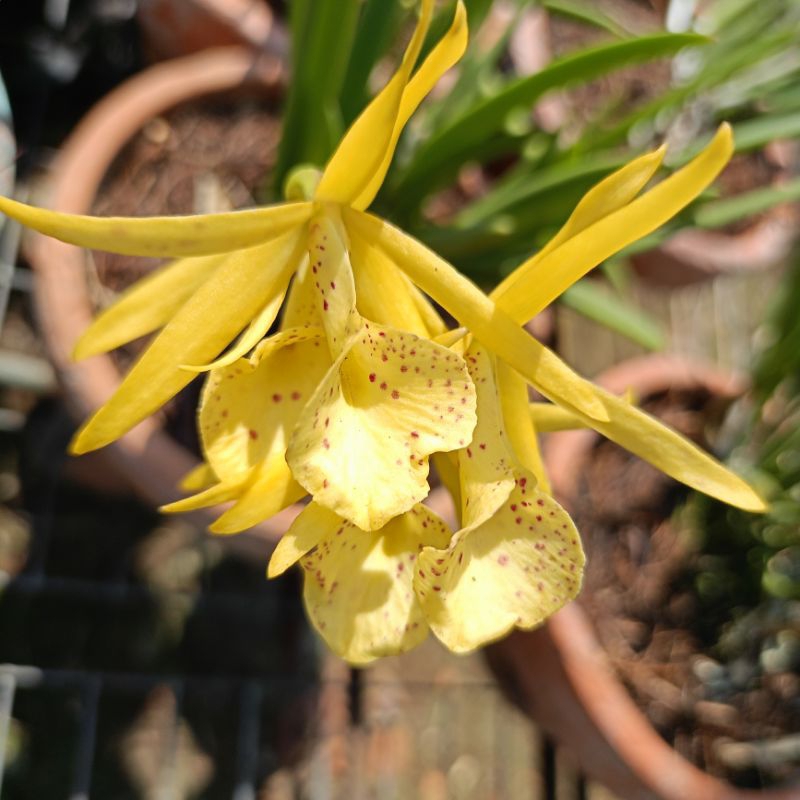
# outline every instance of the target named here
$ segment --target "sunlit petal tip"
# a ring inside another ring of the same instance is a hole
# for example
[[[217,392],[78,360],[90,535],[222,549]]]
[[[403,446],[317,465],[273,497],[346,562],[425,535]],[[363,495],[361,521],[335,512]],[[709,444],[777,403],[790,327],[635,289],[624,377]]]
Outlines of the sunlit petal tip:
[[[226,483],[220,482],[198,493],[161,506],[159,510],[163,513],[181,513],[217,505],[233,500],[241,490],[241,483]]]
[[[207,488],[217,482],[217,477],[208,463],[202,462],[182,477],[177,486],[183,491],[189,492],[200,491]]]

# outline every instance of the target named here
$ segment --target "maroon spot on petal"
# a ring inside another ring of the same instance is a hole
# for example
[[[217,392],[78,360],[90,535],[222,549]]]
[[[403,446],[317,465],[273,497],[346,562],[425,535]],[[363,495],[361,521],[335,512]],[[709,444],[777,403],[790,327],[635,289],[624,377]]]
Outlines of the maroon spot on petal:
[[[411,431],[411,433],[410,434],[412,438],[419,438],[419,433],[416,431]]]
[[[327,300],[326,299],[323,303],[323,310],[326,311],[329,309],[329,305]]]
[[[295,401],[299,400],[301,396],[301,393],[297,391],[293,391],[291,394],[291,399]]]
[[[385,391],[388,387],[388,385],[386,382],[382,382],[380,385],[380,389]]]
[[[515,523],[519,525],[522,521],[522,517],[519,517],[519,516],[515,518]]]
[[[439,592],[441,591],[441,587],[439,586],[434,586],[432,587],[434,591]]]
[[[370,382],[375,382],[376,378],[376,374],[374,373],[370,373],[368,377]]]
[[[282,395],[278,393],[276,393],[272,395],[272,401],[276,403],[278,403],[282,401]]]
[[[539,499],[538,498],[537,503],[540,507],[542,507],[546,504],[545,503],[543,499]]]
[[[391,397],[394,399],[399,399],[400,395],[398,390],[393,390],[391,394]]]
[[[506,566],[508,564],[509,558],[507,554],[502,554],[498,556],[497,560],[498,564],[502,566]]]
[[[517,507],[517,505],[515,504],[511,504],[510,506],[511,512],[516,511]]]
[[[328,439],[326,438],[324,438],[322,443],[324,448],[326,449],[330,449],[330,444]]]
[[[255,430],[251,429],[250,428],[248,432],[250,440],[254,440],[258,439],[258,432]]]

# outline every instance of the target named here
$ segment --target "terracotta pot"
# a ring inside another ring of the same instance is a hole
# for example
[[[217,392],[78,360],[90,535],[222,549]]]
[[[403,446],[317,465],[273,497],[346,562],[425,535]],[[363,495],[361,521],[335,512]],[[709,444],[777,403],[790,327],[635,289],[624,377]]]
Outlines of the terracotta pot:
[[[73,213],[88,213],[105,173],[124,145],[151,119],[180,104],[204,96],[248,89],[262,94],[278,92],[284,68],[274,57],[255,54],[251,49],[235,47],[217,49],[154,66],[118,87],[91,110],[64,144],[53,167],[48,203],[52,208]],[[61,380],[71,412],[81,420],[106,401],[120,383],[121,376],[110,356],[102,355],[75,364],[69,356],[75,341],[91,320],[93,313],[82,250],[44,236],[33,236],[27,251],[35,270],[35,302],[40,328],[50,355]],[[178,498],[177,481],[198,462],[195,456],[179,445],[162,431],[156,417],[140,424],[120,440],[98,452],[74,460],[75,468],[95,472],[115,472],[148,503],[159,505]],[[254,535],[274,542],[285,530],[293,514],[288,511],[253,530]],[[197,512],[193,518],[205,528],[214,514]],[[239,547],[253,546],[254,538],[232,537]],[[264,558],[263,542],[256,542],[260,560]]]
[[[701,771],[678,754],[660,737],[618,679],[593,630],[588,617],[578,604],[572,603],[553,616],[543,628],[530,632],[517,632],[486,649],[489,662],[512,698],[573,756],[584,772],[627,800],[800,800],[800,788],[756,791],[738,789]],[[616,394],[631,388],[642,398],[668,388],[677,389],[705,388],[724,397],[734,397],[745,388],[742,379],[669,356],[652,356],[626,362],[606,372],[598,381]],[[579,477],[598,435],[591,431],[568,431],[550,435],[545,454],[556,495],[562,498],[574,497]]]
[[[210,48],[231,45],[244,45],[256,48],[267,48],[278,43],[271,40],[274,30],[272,12],[266,0],[140,0],[137,11],[137,18],[141,30],[145,54],[153,61],[186,55]]]

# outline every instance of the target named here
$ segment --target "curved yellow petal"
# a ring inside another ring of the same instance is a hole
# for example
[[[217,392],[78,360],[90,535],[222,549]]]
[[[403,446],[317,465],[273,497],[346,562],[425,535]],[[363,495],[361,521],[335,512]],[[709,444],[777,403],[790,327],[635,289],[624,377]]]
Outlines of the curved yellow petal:
[[[666,144],[658,149],[635,159],[601,181],[584,195],[564,225],[558,232],[539,252],[504,279],[491,294],[492,299],[499,305],[505,308],[509,301],[509,297],[517,291],[517,285],[524,275],[553,250],[595,223],[622,208],[632,201],[652,177],[661,164],[666,151]]]
[[[708,146],[691,162],[639,198],[584,229],[552,250],[541,259],[536,258],[520,266],[506,283],[506,288],[495,297],[496,303],[519,324],[532,318],[590,270],[626,246],[651,233],[670,219],[699,195],[717,176],[728,162],[734,150],[732,131],[729,125],[723,124]]]
[[[275,578],[282,574],[318,545],[333,529],[338,536],[338,530],[350,526],[330,510],[311,501],[295,519],[287,531],[281,538],[275,548],[268,564],[267,573],[268,578]]]
[[[749,511],[762,512],[766,510],[766,504],[747,483],[695,445],[665,425],[634,406],[624,398],[619,398],[593,385],[597,398],[604,404],[609,416],[609,422],[600,422],[577,413],[587,427],[592,428],[682,483],[729,504]]]
[[[496,367],[498,390],[501,401],[503,420],[509,443],[517,459],[522,466],[536,477],[539,489],[547,493],[552,493],[537,440],[537,435],[529,409],[529,396],[527,383],[519,374],[501,360]]]
[[[0,196],[0,212],[28,227],[65,242],[79,246],[121,254],[158,257],[202,256],[252,247],[302,225],[311,217],[312,204],[308,202],[284,204],[255,209],[214,214],[140,218],[116,217],[97,217],[69,214],[32,207]]]
[[[108,307],[99,313],[78,340],[73,351],[73,358],[79,360],[108,351],[163,327],[197,289],[226,259],[228,255],[215,255],[180,259],[165,265],[137,282],[125,291]]]
[[[251,477],[236,498],[233,506],[224,512],[209,528],[212,533],[221,534],[231,534],[241,532],[271,517],[300,499],[307,493],[294,479],[281,454],[280,456],[266,459],[255,467]]]
[[[516,464],[505,437],[500,399],[495,378],[495,359],[481,346],[473,343],[465,355],[470,375],[476,387],[477,397],[477,423],[469,445],[458,452],[462,526],[478,525],[492,517],[507,499],[515,484],[514,471]]]
[[[319,502],[366,531],[380,528],[391,518],[408,510],[427,495],[428,456],[433,452],[454,450],[467,444],[475,424],[475,390],[462,359],[454,353],[427,340],[367,321],[337,360],[305,408],[290,441],[286,458],[298,482]]]
[[[235,481],[254,466],[268,460],[278,460],[283,463],[287,441],[304,407],[330,366],[330,359],[318,329],[297,328],[282,332],[264,341],[249,360],[241,359],[233,364],[210,372],[204,386],[199,409],[199,426],[204,456],[222,481]]]
[[[364,664],[377,658],[407,651],[423,641],[428,631],[422,611],[413,590],[414,563],[420,550],[426,545],[442,548],[449,542],[450,532],[444,522],[425,506],[417,505],[408,512],[392,520],[379,531],[366,532],[334,516],[323,528],[325,535],[301,561],[305,573],[304,598],[308,615],[313,625],[333,651],[351,663]]]
[[[315,200],[349,205],[368,189],[374,177],[381,169],[386,155],[392,147],[394,132],[403,95],[429,27],[434,5],[434,0],[422,0],[419,20],[400,67],[387,84],[369,104],[349,128],[325,168],[316,190]]]
[[[201,462],[200,464],[188,472],[179,482],[179,488],[185,491],[199,491],[208,488],[217,482],[218,478],[211,467],[207,462]]]
[[[549,350],[520,328],[518,324],[500,309],[469,280],[423,245],[388,223],[369,214],[344,208],[343,215],[351,239],[360,238],[383,250],[394,263],[421,289],[449,312],[492,352],[515,368],[523,377],[543,394],[559,404],[579,409],[592,418],[608,419],[604,406],[594,395],[591,385],[578,376]]]
[[[201,363],[218,355],[248,321],[260,311],[270,298],[283,293],[300,257],[301,237],[296,231],[260,246],[231,253],[226,260],[192,296],[155,339],[132,368],[110,400],[95,413],[77,434],[71,445],[72,452],[78,454],[101,447],[116,439],[153,412],[192,380],[194,374],[179,368],[183,363]]]
[[[265,336],[277,317],[284,300],[287,286],[284,290],[270,297],[264,307],[251,322],[233,346],[220,357],[206,365],[181,365],[182,369],[197,373],[207,372],[229,366],[252,350]]]
[[[428,623],[435,634],[449,649],[459,653],[468,652],[503,636],[514,628],[530,629],[540,624],[578,594],[585,559],[578,534],[569,516],[550,496],[536,488],[531,488],[535,477],[524,471],[518,474],[515,486],[507,501],[494,516],[481,524],[466,528],[456,534],[449,549],[426,547],[418,557],[414,587]]]
[[[198,493],[171,503],[161,506],[159,510],[164,513],[182,513],[216,505],[232,500],[237,497],[249,476],[245,475],[237,482],[220,482]]]
[[[353,208],[360,210],[367,208],[375,198],[389,169],[400,135],[405,126],[422,101],[434,87],[439,80],[461,57],[466,49],[468,38],[467,13],[462,0],[457,1],[454,18],[449,29],[428,55],[403,91],[399,108],[392,135],[380,166],[374,174],[365,188],[351,204]]]

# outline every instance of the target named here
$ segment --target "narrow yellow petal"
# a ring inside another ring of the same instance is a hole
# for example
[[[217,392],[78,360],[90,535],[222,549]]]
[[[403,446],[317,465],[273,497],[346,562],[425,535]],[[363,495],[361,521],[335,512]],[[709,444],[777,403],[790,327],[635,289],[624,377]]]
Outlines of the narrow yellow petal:
[[[399,109],[390,141],[379,169],[374,174],[361,194],[351,203],[352,207],[361,210],[367,208],[375,198],[389,168],[401,133],[410,118],[441,77],[460,59],[466,49],[468,38],[467,13],[462,0],[458,0],[453,21],[449,29],[442,38],[431,51],[403,91]]]
[[[282,314],[280,328],[284,330],[295,327],[311,326],[322,328],[322,323],[316,301],[316,290],[307,254],[298,269],[288,291],[285,305]]]
[[[350,260],[348,238],[337,207],[328,205],[319,213],[314,216],[309,227],[308,247],[310,268],[318,314],[326,334],[329,349],[333,358],[337,358],[346,346],[350,337],[361,328],[362,320],[356,308],[356,292],[352,266]]]
[[[319,182],[315,196],[315,200],[346,204],[354,202],[371,184],[375,175],[380,171],[386,155],[390,150],[403,94],[425,38],[431,19],[434,4],[434,0],[422,0],[419,20],[400,67],[387,84],[369,104],[348,130],[327,165]]]
[[[138,360],[109,401],[97,411],[78,433],[71,446],[73,453],[80,454],[103,446],[114,440],[157,409],[193,379],[193,374],[179,367],[186,363],[201,363],[216,356],[249,320],[261,310],[271,297],[283,293],[301,254],[301,232],[295,231],[254,248],[233,252],[183,306]]]
[[[430,330],[432,322],[429,315],[421,306],[424,301],[419,292],[402,272],[378,249],[358,238],[350,240],[350,254],[353,270],[358,310],[363,316],[380,324],[386,325],[427,338],[431,338]],[[431,308],[429,312],[439,317]]]
[[[210,373],[203,388],[198,416],[201,439],[206,459],[221,480],[234,481],[262,462],[276,460],[283,463],[287,441],[305,405],[328,370],[331,362],[318,329],[297,328],[282,332],[264,341],[249,360],[243,359]]]
[[[550,494],[551,489],[537,440],[537,435],[529,410],[528,386],[524,379],[504,362],[499,361],[496,368],[498,388],[502,407],[503,419],[508,440],[517,458],[523,467],[535,476],[539,487],[544,492]]]
[[[348,525],[330,510],[311,501],[295,519],[287,531],[280,539],[271,557],[267,570],[268,578],[274,578],[281,575],[321,542],[329,533],[331,529],[335,531]]]
[[[78,360],[109,351],[119,346],[163,327],[206,279],[221,265],[227,256],[217,255],[181,259],[165,265],[136,283],[120,295],[114,303],[100,313],[77,341],[72,357]]]
[[[233,500],[241,491],[242,485],[248,477],[244,475],[241,482],[220,482],[198,493],[174,502],[161,506],[159,510],[164,513],[182,513],[216,505]]]
[[[376,530],[427,496],[428,456],[434,452],[453,450],[467,445],[475,425],[475,390],[462,359],[451,351],[408,333],[366,322],[331,368],[304,409],[290,441],[285,457],[299,483],[319,502],[364,530]]]
[[[470,375],[476,387],[477,397],[477,423],[469,445],[458,452],[462,525],[467,526],[479,525],[492,517],[508,498],[515,485],[514,469],[517,465],[509,448],[505,434],[500,399],[495,378],[495,359],[481,346],[473,343],[465,355]]]
[[[617,397],[598,387],[593,387],[597,397],[604,405],[610,421],[602,422],[577,413],[587,425],[682,483],[729,504],[752,512],[762,512],[766,510],[766,504],[747,483],[695,445],[663,424],[623,399]]]
[[[418,310],[426,325],[428,338],[433,338],[442,334],[447,330],[447,326],[438,312],[428,298],[405,276],[408,281],[411,288],[413,298]]]
[[[312,203],[283,204],[262,208],[206,215],[198,215],[140,218],[82,216],[36,208],[0,196],[0,212],[37,231],[74,245],[121,254],[160,257],[202,256],[252,247],[302,224],[311,217]]]
[[[365,664],[377,658],[408,651],[427,637],[428,628],[413,589],[414,564],[418,554],[426,544],[441,549],[451,540],[448,528],[433,512],[418,504],[408,512],[392,520],[380,530],[368,533],[334,516],[326,525],[317,524],[326,533],[315,548],[300,560],[305,573],[304,598],[309,619],[332,650],[350,663]]]
[[[581,429],[589,427],[582,417],[570,410],[551,403],[536,402],[529,404],[529,411],[533,425],[539,431],[545,433],[566,430]]]
[[[590,385],[571,370],[557,356],[520,328],[519,324],[501,310],[469,280],[423,245],[388,223],[366,213],[345,209],[343,215],[352,240],[359,237],[382,249],[395,264],[421,289],[449,312],[492,352],[515,368],[531,384],[547,397],[567,407],[579,409],[589,416],[607,420],[607,413],[602,403],[596,398]]]
[[[252,321],[233,346],[222,356],[206,365],[181,365],[181,368],[193,372],[207,372],[231,365],[251,351],[265,336],[274,322],[283,303],[286,291],[286,286],[283,291],[278,292],[268,300],[264,307]]]
[[[590,270],[628,245],[647,235],[665,223],[693,200],[716,178],[733,154],[733,138],[730,126],[723,124],[709,145],[693,160],[647,193],[574,235],[540,259],[536,258],[520,266],[496,298],[497,304],[519,324],[532,318]]]
[[[511,295],[517,291],[517,283],[539,262],[552,251],[590,226],[630,203],[653,176],[661,164],[666,151],[666,145],[657,150],[635,159],[601,181],[586,193],[562,228],[539,252],[504,279],[491,294],[492,299],[499,305],[505,308]]]
[[[235,500],[234,505],[222,514],[209,528],[212,533],[221,534],[232,534],[246,530],[271,517],[301,499],[307,492],[296,482],[284,460],[280,457],[266,459],[255,467],[253,474]]]
[[[550,496],[536,488],[531,488],[533,476],[523,471],[507,501],[492,518],[479,525],[466,528],[456,534],[449,549],[425,548],[418,558],[414,587],[431,629],[448,648],[459,653],[468,652],[503,636],[514,628],[530,629],[540,624],[578,594],[585,559],[578,534],[569,516]]]
[[[179,488],[186,492],[195,491],[199,491],[210,487],[218,481],[218,478],[211,467],[207,462],[202,462],[183,477],[179,483]]]

